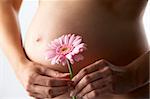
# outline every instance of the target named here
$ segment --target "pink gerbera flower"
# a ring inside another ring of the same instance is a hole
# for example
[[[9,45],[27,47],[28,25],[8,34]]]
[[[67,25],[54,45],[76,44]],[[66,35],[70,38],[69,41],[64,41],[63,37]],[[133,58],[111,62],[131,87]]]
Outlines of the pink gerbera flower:
[[[66,63],[67,58],[71,63],[72,65],[75,61],[77,62],[81,60],[83,60],[83,56],[81,55],[81,51],[82,53],[85,49],[86,51],[86,47],[85,43],[82,42],[82,37],[74,34],[67,34],[69,35],[64,35],[60,37],[57,39],[56,39],[50,43],[48,49],[46,51],[46,59],[50,60],[51,62],[51,64],[57,64],[62,63],[62,65],[65,65]]]

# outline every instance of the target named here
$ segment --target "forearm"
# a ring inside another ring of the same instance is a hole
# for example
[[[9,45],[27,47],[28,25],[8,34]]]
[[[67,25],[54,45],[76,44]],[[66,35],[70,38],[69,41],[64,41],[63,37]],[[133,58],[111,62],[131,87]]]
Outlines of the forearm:
[[[149,61],[150,51],[149,51],[145,53],[138,58],[130,64],[128,66],[128,70],[130,75],[131,73],[131,78],[133,79],[133,83],[134,85],[135,83],[135,88],[133,87],[132,89],[131,87],[131,91],[135,89],[139,87],[143,87],[142,86],[149,83]]]
[[[114,69],[114,91],[119,94],[126,93],[128,93],[140,87],[141,87],[149,82],[149,54],[150,52],[146,52],[148,53],[145,53],[136,59],[128,65],[126,67],[120,68],[120,71],[115,71]]]
[[[14,68],[15,69],[20,67],[15,67],[19,65],[16,65],[16,64],[23,59],[26,58],[25,54],[23,50],[23,45],[22,47],[21,39],[20,30],[18,20],[18,14],[14,8],[14,7],[11,2],[0,2],[0,46],[4,52],[7,57],[9,61],[12,65]]]

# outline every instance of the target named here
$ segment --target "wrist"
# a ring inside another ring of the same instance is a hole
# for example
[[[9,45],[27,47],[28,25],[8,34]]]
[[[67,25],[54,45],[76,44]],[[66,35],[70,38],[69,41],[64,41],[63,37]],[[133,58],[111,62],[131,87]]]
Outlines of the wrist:
[[[131,87],[135,87],[135,84],[133,82],[133,75],[131,71],[129,70],[128,65],[123,66],[119,66],[111,65],[113,66],[109,66],[112,72],[113,83],[112,81],[113,85],[113,93],[116,94],[120,95],[123,94],[127,94],[130,90]]]
[[[31,61],[26,58],[28,57],[23,56],[19,56],[19,57],[15,59],[12,63],[13,69],[16,71],[14,72],[18,71],[23,68],[26,67],[26,63],[27,64]]]

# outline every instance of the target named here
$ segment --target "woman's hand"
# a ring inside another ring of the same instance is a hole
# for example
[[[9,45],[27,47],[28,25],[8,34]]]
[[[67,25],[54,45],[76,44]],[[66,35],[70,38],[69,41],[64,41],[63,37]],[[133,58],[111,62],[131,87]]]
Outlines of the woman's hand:
[[[16,72],[19,79],[25,88],[28,92],[30,96],[35,97],[37,99],[43,99],[48,98],[50,99],[56,97],[65,93],[69,91],[68,90],[73,83],[71,80],[70,80],[66,78],[70,75],[67,73],[61,73],[57,71],[53,70],[49,68],[36,63],[29,61],[27,61],[20,64],[21,65],[22,65]]]
[[[112,65],[113,64],[111,64],[105,60],[100,60],[82,69],[73,79],[75,85],[75,89],[69,94],[72,96],[78,95],[77,96],[77,97],[85,99],[100,99],[100,97],[110,94],[112,91],[112,72],[110,68],[108,67]]]
[[[74,96],[76,95],[81,98],[86,99],[101,99],[99,98],[107,94],[111,94],[113,91],[113,94],[127,94],[133,91],[138,88],[142,87],[149,84],[149,59],[150,51],[148,51],[130,63],[122,67],[116,66],[105,60],[100,60],[82,69],[73,79],[73,80],[75,84],[75,88],[71,93],[70,95]],[[113,89],[112,87],[113,84]],[[147,94],[149,93],[144,93]],[[140,94],[141,96],[141,93]]]

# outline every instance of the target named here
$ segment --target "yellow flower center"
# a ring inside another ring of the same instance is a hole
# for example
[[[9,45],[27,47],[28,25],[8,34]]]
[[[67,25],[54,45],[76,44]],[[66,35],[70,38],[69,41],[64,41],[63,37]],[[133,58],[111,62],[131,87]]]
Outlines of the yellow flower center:
[[[58,48],[57,48],[56,52],[59,54],[61,54],[65,55],[71,52],[73,48],[71,47],[73,46],[64,45],[62,46]]]
[[[65,52],[69,49],[65,47],[60,49],[62,52]]]

